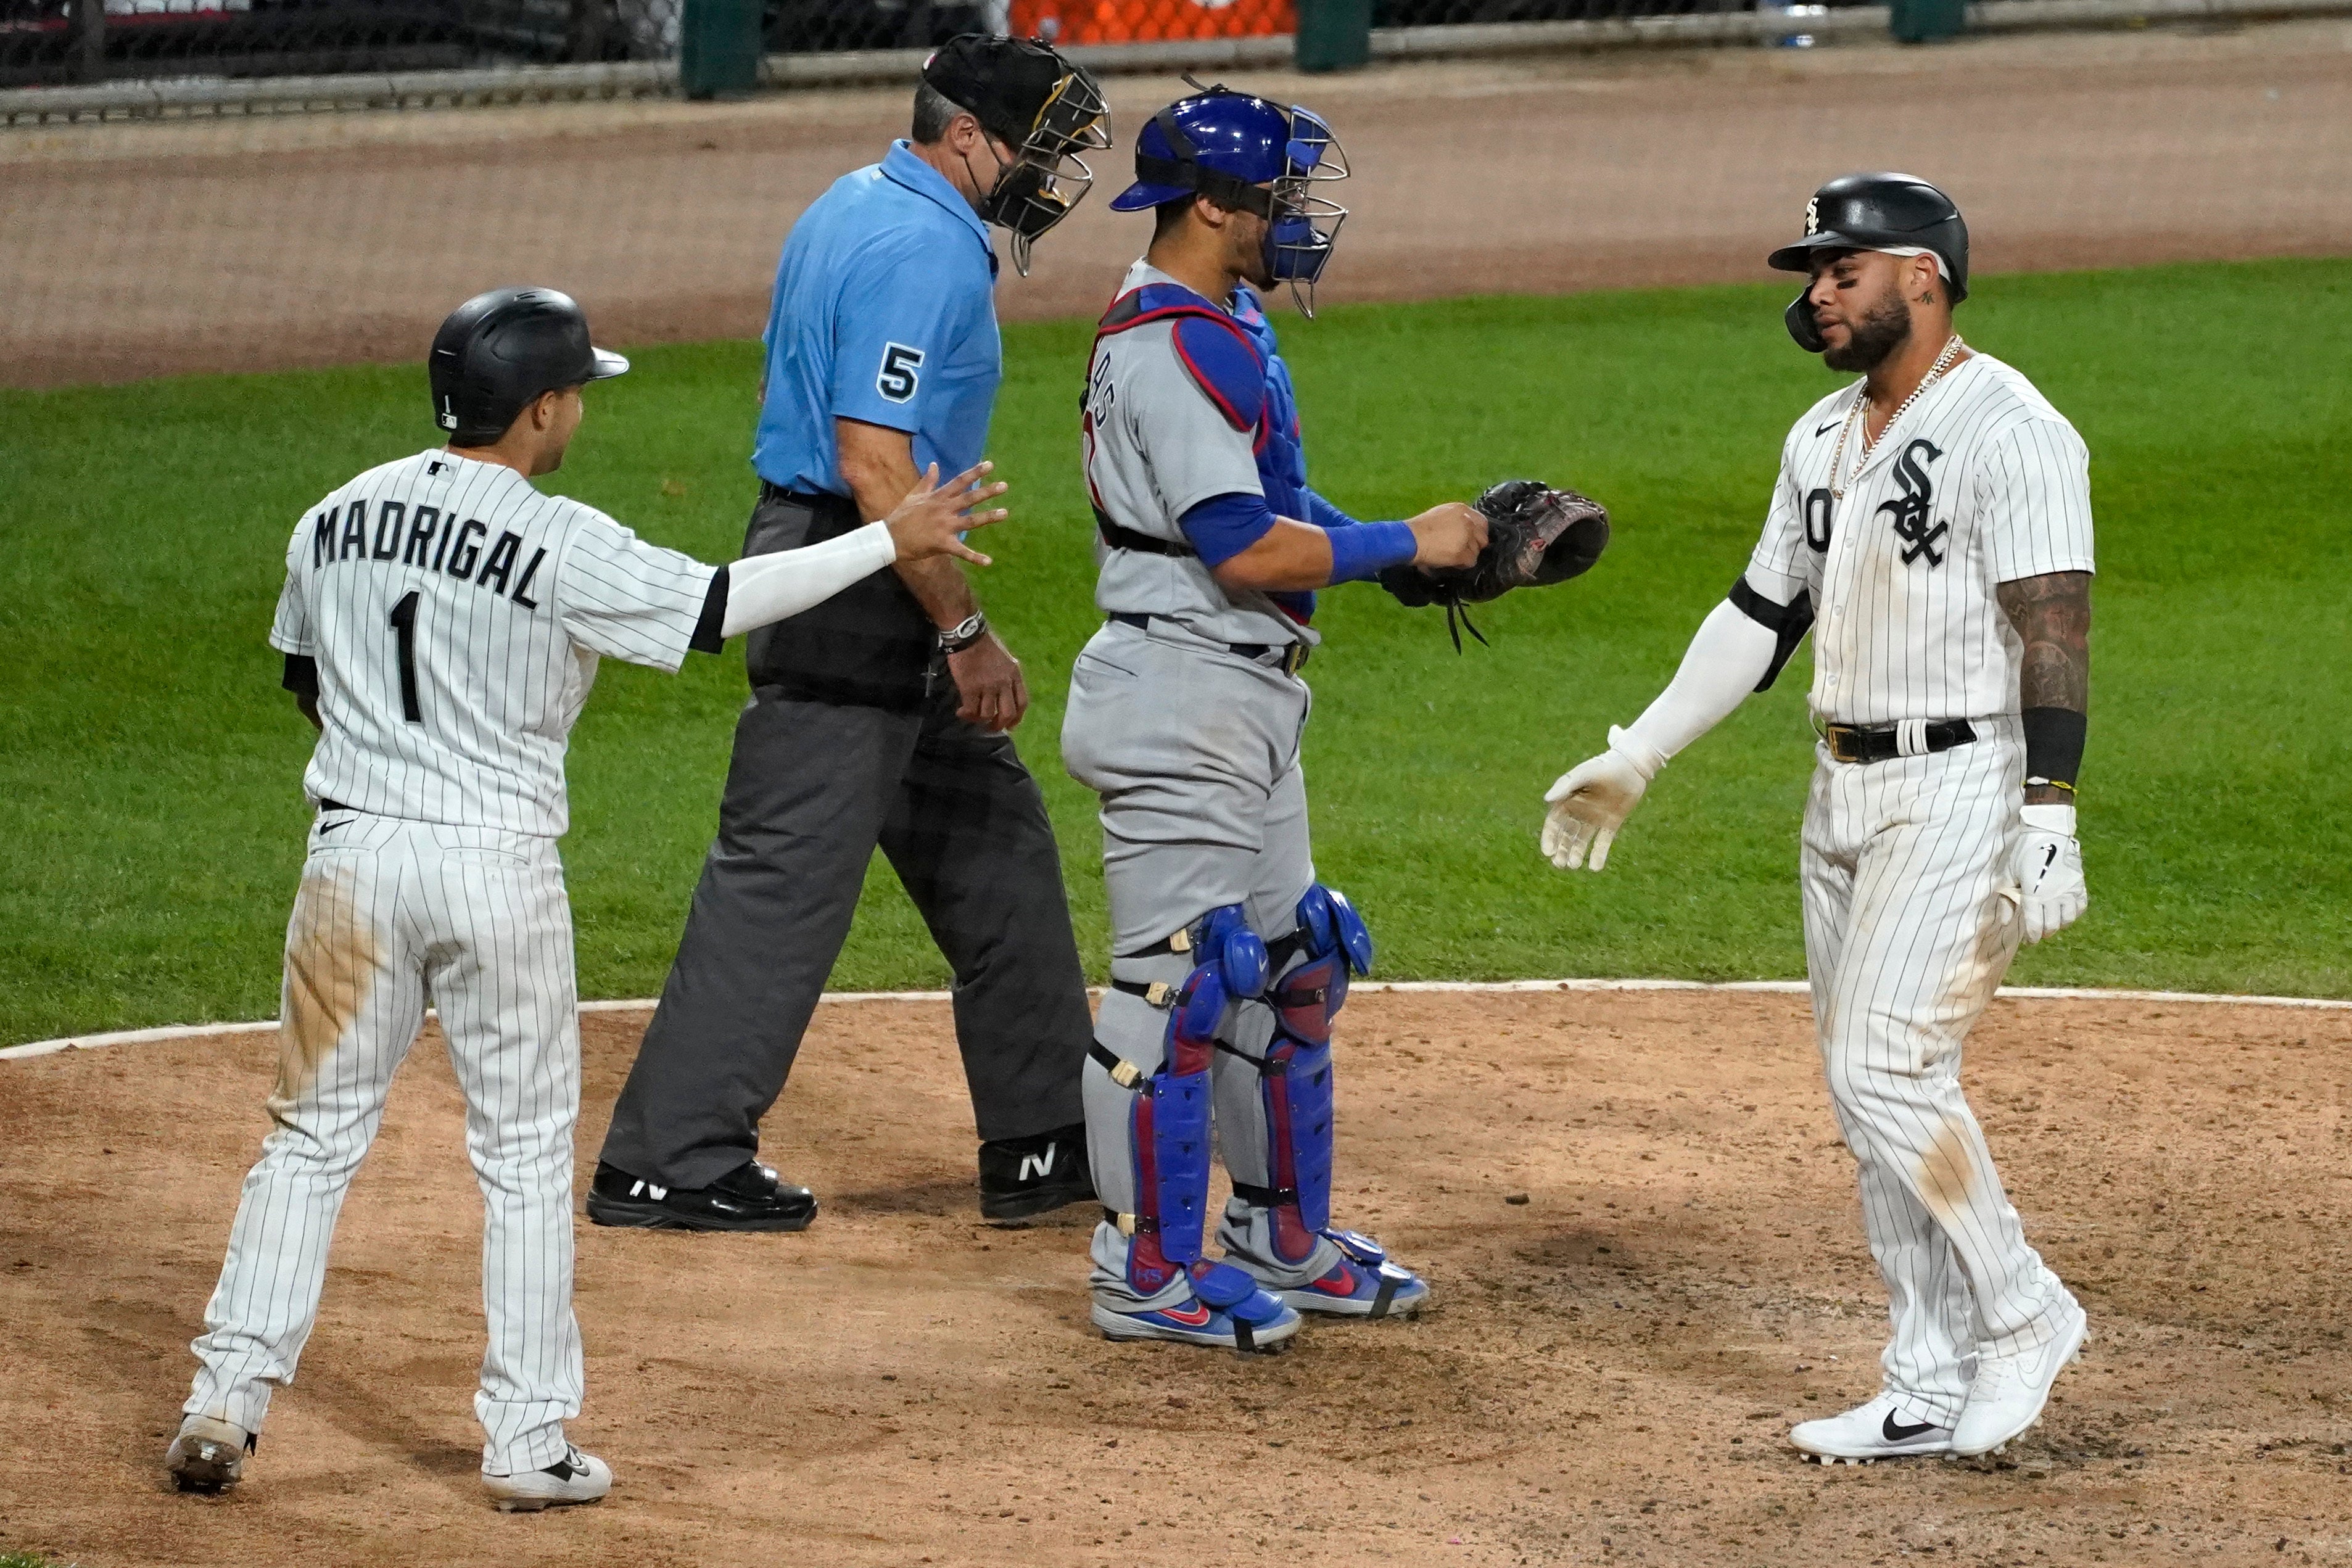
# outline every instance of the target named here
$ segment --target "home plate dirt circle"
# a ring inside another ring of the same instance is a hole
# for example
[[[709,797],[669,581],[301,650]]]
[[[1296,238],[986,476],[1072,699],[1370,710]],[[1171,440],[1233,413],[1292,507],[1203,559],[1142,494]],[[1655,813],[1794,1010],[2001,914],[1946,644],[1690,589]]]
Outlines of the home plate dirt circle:
[[[1785,1428],[1874,1392],[1885,1310],[1799,995],[1672,991],[1362,994],[1342,1017],[1340,1219],[1376,1234],[1433,1282],[1433,1307],[1416,1322],[1313,1325],[1278,1358],[1106,1343],[1086,1326],[1084,1208],[1017,1230],[978,1221],[969,1110],[944,1002],[872,1001],[823,1007],[762,1152],[824,1205],[804,1235],[720,1237],[579,1228],[579,1308],[589,1351],[589,1401],[574,1435],[616,1468],[613,1497],[569,1514],[506,1518],[481,1503],[470,1396],[481,1348],[478,1196],[463,1153],[462,1109],[436,1034],[419,1043],[343,1215],[320,1325],[239,1490],[212,1501],[170,1492],[159,1467],[275,1063],[271,1032],[218,1034],[0,1063],[9,1158],[0,1167],[0,1545],[106,1563],[1241,1563],[2352,1562],[2344,1243],[2352,1211],[2352,1012],[2144,1000],[2001,1000],[1971,1042],[1967,1079],[2031,1237],[2086,1303],[2095,1336],[2037,1430],[1999,1461],[1824,1469],[1798,1462]],[[646,1015],[589,1015],[582,1186]]]

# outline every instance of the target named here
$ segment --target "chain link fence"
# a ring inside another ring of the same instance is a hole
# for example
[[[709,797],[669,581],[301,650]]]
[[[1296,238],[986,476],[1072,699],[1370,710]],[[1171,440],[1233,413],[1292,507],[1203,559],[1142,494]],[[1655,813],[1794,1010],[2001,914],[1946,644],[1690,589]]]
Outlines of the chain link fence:
[[[443,69],[488,66],[663,58],[677,54],[682,0],[0,0],[0,87],[200,77],[242,78]]]
[[[675,59],[678,53],[686,0],[0,0],[0,88],[124,81],[378,74],[544,64]],[[1296,0],[762,0],[766,52],[785,56],[929,48],[963,31],[1016,32],[1071,45],[1279,37],[1296,30]],[[1388,27],[1670,16],[1785,6],[1787,0],[1372,0],[1372,25]]]

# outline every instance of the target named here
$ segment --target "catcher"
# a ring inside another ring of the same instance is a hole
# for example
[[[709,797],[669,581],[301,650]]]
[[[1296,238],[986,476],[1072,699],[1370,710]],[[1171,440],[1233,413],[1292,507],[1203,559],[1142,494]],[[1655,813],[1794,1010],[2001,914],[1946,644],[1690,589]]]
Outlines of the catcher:
[[[1106,1209],[1092,1240],[1092,1321],[1109,1338],[1269,1350],[1297,1333],[1303,1311],[1369,1319],[1417,1311],[1430,1288],[1366,1237],[1332,1226],[1333,1018],[1373,955],[1370,932],[1345,897],[1316,880],[1299,752],[1311,695],[1298,675],[1313,646],[1315,591],[1339,583],[1447,569],[1498,578],[1517,568],[1485,559],[1489,517],[1457,501],[1400,521],[1357,522],[1309,488],[1291,384],[1255,290],[1286,281],[1307,314],[1344,210],[1314,193],[1347,169],[1327,126],[1311,113],[1215,87],[1165,109],[1140,132],[1135,184],[1112,203],[1115,211],[1155,213],[1153,239],[1099,325],[1082,406],[1084,464],[1099,530],[1097,604],[1108,618],[1076,662],[1061,745],[1071,774],[1099,794],[1114,955],[1083,1085],[1091,1167]],[[1212,1110],[1234,1189],[1216,1236],[1223,1261],[1204,1253]],[[1433,602],[1466,589],[1440,578],[1406,584]],[[1502,531],[1524,557],[1533,535],[1517,522]]]

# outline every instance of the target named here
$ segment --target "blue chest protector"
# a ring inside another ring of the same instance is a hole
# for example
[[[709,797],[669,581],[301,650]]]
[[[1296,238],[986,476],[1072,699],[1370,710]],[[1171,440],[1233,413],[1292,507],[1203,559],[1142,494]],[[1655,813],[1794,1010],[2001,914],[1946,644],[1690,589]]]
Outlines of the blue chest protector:
[[[1150,283],[1119,296],[1098,325],[1097,339],[1154,321],[1174,320],[1173,343],[1187,371],[1235,429],[1250,435],[1260,483],[1268,507],[1278,515],[1299,521],[1310,520],[1306,460],[1294,388],[1258,297],[1247,285],[1237,285],[1231,312],[1189,289],[1174,283]],[[1303,622],[1311,617],[1316,597],[1310,591],[1271,595],[1286,612]]]
[[[1255,447],[1258,472],[1268,504],[1278,515],[1300,521],[1308,520],[1307,464],[1296,397],[1287,367],[1279,353],[1275,331],[1264,313],[1259,299],[1246,284],[1235,287],[1234,318],[1246,330],[1262,360],[1264,383],[1263,436]],[[1302,623],[1311,620],[1317,600],[1313,591],[1277,592],[1270,595],[1285,611]]]

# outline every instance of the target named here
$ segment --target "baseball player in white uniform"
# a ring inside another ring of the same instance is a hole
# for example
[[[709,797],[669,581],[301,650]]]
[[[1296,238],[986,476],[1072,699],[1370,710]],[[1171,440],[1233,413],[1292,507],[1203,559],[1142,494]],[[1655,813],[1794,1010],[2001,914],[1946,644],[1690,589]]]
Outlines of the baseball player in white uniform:
[[[957,541],[957,530],[1004,515],[963,510],[1001,492],[973,471],[934,489],[922,485],[887,520],[815,546],[715,568],[649,543],[591,507],[534,489],[530,478],[554,471],[580,419],[582,384],[625,372],[627,361],[595,348],[574,301],[548,289],[508,289],[477,297],[446,320],[429,363],[437,417],[450,443],[373,468],[322,500],[295,530],[270,642],[287,657],[287,684],[321,733],[303,782],[319,808],[288,931],[273,1126],[246,1182],[222,1273],[194,1349],[200,1364],[166,1466],[184,1489],[214,1491],[237,1481],[277,1388],[290,1382],[316,1316],[332,1230],[347,1188],[378,1127],[391,1080],[435,1004],[467,1106],[467,1146],[485,1201],[483,1273],[488,1342],[477,1397],[486,1489],[502,1509],[528,1510],[602,1498],[612,1471],[565,1440],[583,1397],[583,1349],[572,1309],[572,1170],[581,1075],[572,926],[556,843],[566,828],[565,743],[604,655],[675,671],[689,650],[717,652],[726,637],[797,613],[894,561],[950,552],[985,562]]]
[[[1958,1080],[1961,1047],[2020,946],[2063,930],[2087,904],[2072,802],[2086,714],[2092,525],[2084,444],[2022,374],[1952,334],[1952,307],[1967,295],[1967,228],[1944,193],[1908,175],[1850,175],[1823,185],[1807,207],[1806,237],[1769,258],[1811,279],[1787,313],[1791,334],[1832,367],[1866,374],[1813,406],[1789,433],[1763,537],[1727,600],[1706,619],[1666,692],[1551,789],[1542,847],[1557,867],[1603,866],[1613,834],[1666,762],[1775,677],[1809,626],[1818,626],[1811,709],[1822,738],[1801,832],[1802,911],[1815,1020],[1835,1113],[1859,1169],[1865,1231],[1889,1295],[1892,1329],[1878,1395],[1851,1411],[1794,1427],[1794,1447],[1822,1463],[1995,1450],[2030,1427],[2085,1336],[2084,1312],[2025,1238]]]

